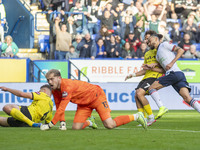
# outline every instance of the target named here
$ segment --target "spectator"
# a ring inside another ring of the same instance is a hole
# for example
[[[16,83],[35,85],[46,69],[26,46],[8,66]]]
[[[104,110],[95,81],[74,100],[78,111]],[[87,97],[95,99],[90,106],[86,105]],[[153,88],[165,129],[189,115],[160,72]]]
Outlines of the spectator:
[[[122,17],[124,16],[125,12],[124,3],[118,3],[118,8],[117,6],[116,11],[118,14],[118,23],[121,28],[122,25]]]
[[[163,41],[171,41],[171,38],[170,37],[168,28],[166,28],[166,22],[162,21],[159,23],[159,29],[158,27],[159,34],[163,35]]]
[[[147,46],[148,45],[144,42],[142,42],[139,49],[136,51],[136,57],[139,58],[144,59],[144,56],[147,51],[148,51]]]
[[[196,39],[197,43],[200,43],[200,23],[198,23],[197,34]]]
[[[53,11],[56,10],[57,12],[61,12],[59,11],[64,10],[65,6],[65,0],[52,0],[50,6]]]
[[[183,26],[182,30],[185,34],[186,33],[190,34],[190,38],[192,42],[196,42],[196,36],[197,30],[197,26],[194,22],[194,18],[190,16],[187,20],[188,21],[184,23]]]
[[[74,40],[77,34],[76,27],[76,25],[72,16],[69,16],[67,19],[67,32],[71,34],[72,36],[72,40]],[[66,16],[66,15],[65,14],[65,16]]]
[[[66,54],[66,60],[68,60],[72,58],[79,58],[79,54],[75,51],[75,47],[74,46],[70,46],[69,51],[70,52]]]
[[[19,50],[18,51],[18,47],[15,43],[10,35],[9,35],[5,37],[5,42],[3,43],[2,44],[1,50],[2,48],[1,56],[6,57],[8,57],[17,58],[16,54],[17,54]]]
[[[91,58],[93,60],[95,59],[97,51],[96,44],[91,38],[90,34],[88,33],[86,33],[84,38],[82,40],[77,46],[77,50],[80,51],[80,58]]]
[[[97,15],[96,13],[96,17],[101,21],[101,27],[102,25],[107,26],[108,30],[109,31],[113,33],[114,32],[113,28],[113,24],[115,20],[118,20],[116,19],[118,18],[113,15],[111,15],[112,12],[112,14],[116,13],[116,11],[115,13],[113,9],[110,14],[110,12],[110,11],[107,10],[104,12],[104,15],[98,15],[100,14]]]
[[[55,47],[56,43],[56,36],[55,25],[55,21],[54,17],[50,18],[50,14],[54,11],[51,10],[50,9],[46,15],[47,21],[48,22],[50,27],[49,32],[49,36],[50,50],[48,57],[48,59],[52,59],[56,58],[54,56],[56,45]]]
[[[196,11],[197,7],[197,1],[195,0],[185,0],[184,7],[184,9],[182,13],[183,17],[183,20],[187,18],[190,13],[190,12],[195,11]]]
[[[132,48],[129,42],[126,42],[123,49],[122,50],[122,58],[129,59],[137,58],[136,55],[136,54]]]
[[[116,43],[119,44],[120,48],[120,52],[121,52],[123,45],[127,42],[125,40],[120,38],[120,36],[116,35],[115,38]],[[120,54],[120,56],[121,56],[121,55]]]
[[[88,6],[88,11],[87,15],[88,21],[88,29],[90,33],[90,35],[95,34],[97,34],[99,30],[98,20],[95,15],[98,11],[98,6],[95,4],[97,4],[96,0],[92,0],[92,6]]]
[[[136,30],[139,30],[137,31],[141,30],[139,37],[141,34],[141,39],[144,39],[145,29],[145,23],[147,20],[147,19],[144,13],[144,8],[142,7],[140,7],[139,12],[135,15],[136,19],[136,27],[135,25]]]
[[[189,50],[185,52],[185,54],[181,57],[185,58],[189,58],[193,59],[200,58],[200,52],[198,51],[196,51],[196,46],[195,45],[191,45]]]
[[[100,39],[103,39],[104,43],[104,46],[108,45],[106,44],[110,42],[110,40],[111,32],[109,32],[107,27],[104,25],[102,25],[100,30],[98,34],[96,35],[95,40],[97,43],[98,39],[102,38]]]
[[[44,5],[44,10],[42,11],[46,10],[50,10],[51,8],[51,1],[53,0],[42,0],[42,1]]]
[[[0,39],[1,37],[0,42],[3,43],[4,41],[4,29],[2,25],[1,24],[1,19],[0,21]]]
[[[97,53],[96,58],[106,58],[107,54],[104,44],[104,43],[103,39],[99,39],[97,42]]]
[[[65,11],[68,12],[69,12],[71,8],[75,5],[75,1],[73,0],[65,0]]]
[[[111,35],[110,42],[106,45],[107,57],[110,58],[117,58],[121,56],[121,52],[120,43],[117,43],[114,35]],[[121,37],[117,36],[116,36],[117,39]]]
[[[180,28],[180,24],[178,23],[174,23],[173,28],[171,32],[171,38],[173,43],[177,43],[180,42],[181,38],[181,33],[179,29]]]
[[[75,42],[74,40],[72,44],[75,48],[75,50],[80,56],[80,51],[77,50],[77,45],[81,42],[82,38],[83,37],[79,34],[77,34],[75,38]]]
[[[62,60],[66,58],[66,55],[69,51],[69,47],[71,46],[72,42],[71,35],[67,32],[67,28],[66,24],[62,24],[60,28],[59,23],[61,20],[61,19],[57,17],[55,21],[56,37],[56,46],[55,55],[55,59]]]
[[[77,26],[78,25],[76,29],[77,32],[82,32],[84,34],[88,32],[87,27],[87,23],[86,25],[87,20],[85,16],[87,13],[87,8],[81,5],[80,1],[76,1],[75,6],[71,8],[70,12],[76,13],[80,13],[78,14],[74,14],[73,17],[76,22]]]
[[[189,47],[194,43],[191,42],[190,35],[187,33],[185,33],[183,38],[179,44],[177,45],[180,47],[184,50],[187,51],[191,48]]]
[[[130,7],[129,5],[127,8],[127,10],[130,10],[132,15],[134,16],[139,12],[138,8],[134,6],[134,1],[131,1]]]
[[[132,32],[133,32],[134,28],[133,30],[133,25],[134,24],[130,23],[130,16],[126,16],[125,19],[125,21],[123,25],[120,30],[120,36],[123,40],[124,39],[128,38],[129,33]]]
[[[176,13],[179,19],[181,18],[182,12],[184,11],[184,7],[185,3],[184,5],[185,0],[172,0],[171,6],[172,14],[175,13]]]
[[[139,48],[141,43],[139,38],[135,36],[136,35],[132,32],[130,32],[128,38],[127,37],[126,42],[129,42],[134,51],[135,52],[136,52],[138,48]]]
[[[0,0],[0,11],[1,23],[3,27],[6,22],[6,14],[4,4],[3,5],[2,0]]]
[[[162,11],[159,17],[157,19],[156,15],[152,14],[153,15],[149,15],[149,13],[147,9],[147,5],[150,3],[146,2],[144,5],[145,12],[147,16],[147,19],[149,23],[149,30],[153,30],[157,32],[158,34],[158,29],[159,23],[161,20],[165,12],[166,5],[163,6]]]

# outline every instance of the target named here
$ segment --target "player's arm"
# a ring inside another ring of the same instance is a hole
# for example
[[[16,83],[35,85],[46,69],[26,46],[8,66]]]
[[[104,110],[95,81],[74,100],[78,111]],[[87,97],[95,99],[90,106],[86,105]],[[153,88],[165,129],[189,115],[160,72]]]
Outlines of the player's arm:
[[[6,91],[11,93],[19,97],[27,98],[32,99],[33,98],[32,93],[28,92],[30,93],[23,92],[19,90],[12,89],[5,87],[1,86],[3,87],[0,87],[0,88],[2,91]]]
[[[65,112],[65,109],[69,102],[71,98],[72,97],[68,95],[65,99],[62,99],[58,108],[56,111],[56,112],[52,120],[47,124],[41,125],[40,128],[42,130],[48,130],[52,127],[58,122]]]
[[[166,66],[166,70],[169,70],[179,58],[183,55],[184,51],[183,49],[178,46],[174,46],[172,50],[173,51],[177,52],[177,53],[174,59]]]
[[[49,116],[45,119],[45,124],[51,123],[50,122],[52,119],[52,111],[51,111]]]
[[[160,68],[154,68],[150,69],[150,70],[161,73],[165,73],[165,71],[162,67]]]
[[[128,79],[133,78],[131,77],[136,77],[140,76],[145,75],[146,71],[147,70],[141,70],[135,73],[130,74],[126,76],[125,81]]]

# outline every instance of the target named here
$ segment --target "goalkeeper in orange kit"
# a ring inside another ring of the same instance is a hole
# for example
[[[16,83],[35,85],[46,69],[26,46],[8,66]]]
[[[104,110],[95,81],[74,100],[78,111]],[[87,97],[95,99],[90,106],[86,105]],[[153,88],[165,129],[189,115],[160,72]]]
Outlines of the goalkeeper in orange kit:
[[[86,119],[91,116],[93,109],[95,109],[99,115],[103,123],[106,128],[111,129],[128,123],[132,121],[138,121],[146,130],[147,126],[147,123],[142,113],[140,112],[131,115],[119,116],[114,119],[112,119],[110,113],[111,111],[108,104],[106,96],[103,90],[100,86],[91,84],[83,81],[67,79],[62,79],[61,75],[59,71],[55,69],[51,69],[53,70],[49,70],[46,74],[46,78],[48,82],[52,89],[52,94],[53,94],[56,106],[56,111],[55,115],[51,121],[50,123],[41,125],[40,129],[43,130],[47,130],[54,126],[58,121],[63,122],[65,122],[65,111],[66,107],[70,101],[71,102],[77,104],[77,110],[74,119],[72,127],[72,129],[77,129],[75,130],[83,129],[88,126],[90,126],[94,128],[98,128],[97,127],[92,125],[95,124],[94,119],[93,121],[89,120]]]

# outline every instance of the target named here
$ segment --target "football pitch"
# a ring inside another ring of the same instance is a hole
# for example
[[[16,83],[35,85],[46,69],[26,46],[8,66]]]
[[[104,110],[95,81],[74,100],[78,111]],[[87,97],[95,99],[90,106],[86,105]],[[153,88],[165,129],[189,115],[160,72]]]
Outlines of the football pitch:
[[[168,113],[151,126],[150,126],[146,132],[142,127],[138,127],[138,122],[132,122],[126,125],[121,126],[115,129],[110,130],[104,128],[102,123],[97,113],[93,111],[93,115],[96,119],[96,122],[99,128],[96,130],[89,128],[82,130],[71,130],[74,114],[76,113],[73,111],[65,111],[66,116],[67,128],[69,128],[65,131],[60,131],[58,128],[59,123],[49,131],[42,131],[38,128],[10,128],[0,127],[0,150],[68,150],[134,150],[200,150],[199,138],[200,140],[200,114],[193,110],[182,111],[174,110],[170,110]],[[136,111],[112,111],[112,116],[113,118],[120,115],[124,115],[136,113]],[[0,112],[0,116],[6,116],[4,112]],[[158,111],[153,111],[155,115]]]

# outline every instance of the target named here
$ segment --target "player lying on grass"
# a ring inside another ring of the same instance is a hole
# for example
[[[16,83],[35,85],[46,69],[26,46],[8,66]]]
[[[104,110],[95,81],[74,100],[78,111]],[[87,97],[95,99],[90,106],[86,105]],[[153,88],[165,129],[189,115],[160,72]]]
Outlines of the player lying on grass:
[[[144,75],[143,79],[142,80],[138,85],[136,89],[135,99],[136,101],[136,105],[138,109],[139,112],[143,112],[146,119],[146,113],[148,114],[148,118],[147,123],[148,126],[152,125],[156,120],[155,119],[158,119],[168,111],[168,109],[164,106],[163,105],[161,101],[156,101],[157,106],[159,107],[159,111],[157,115],[154,120],[154,116],[152,110],[148,101],[145,96],[147,93],[148,95],[148,89],[151,84],[159,77],[164,73],[164,69],[163,71],[162,67],[158,67],[152,68],[148,67],[148,65],[153,64],[158,64],[156,57],[157,49],[151,49],[145,53],[144,59],[143,70],[137,72],[126,76],[125,81],[133,77],[136,77]],[[145,42],[147,42],[148,38],[154,34],[156,34],[156,32],[152,30],[150,30],[145,33]]]
[[[50,86],[47,84],[40,87],[40,91],[38,92],[34,92],[28,93],[13,89],[12,89],[5,87],[0,87],[1,91],[9,92],[19,97],[28,98],[28,99],[32,99],[34,101],[28,106],[19,106],[15,104],[8,104],[3,107],[3,111],[7,114],[11,116],[12,117],[0,117],[0,126],[9,127],[35,127],[40,127],[40,122],[44,120],[45,120],[46,124],[50,122],[52,118],[52,113],[53,103],[50,97],[51,97],[51,90]]]
[[[100,86],[91,84],[83,81],[67,79],[62,79],[61,75],[59,71],[55,69],[51,69],[53,70],[49,70],[46,74],[46,78],[48,82],[52,89],[52,94],[53,94],[56,106],[56,112],[53,118],[49,124],[47,124],[41,125],[40,129],[43,130],[47,130],[54,126],[59,121],[65,121],[65,111],[66,107],[70,101],[71,102],[77,104],[77,108],[73,123],[72,128],[76,130],[83,129],[88,126],[92,126],[93,122],[86,120],[87,118],[91,116],[93,109],[95,109],[99,115],[102,121],[104,126],[109,129],[111,129],[128,123],[132,121],[138,121],[146,130],[147,126],[147,123],[142,113],[140,112],[134,114],[122,116],[119,116],[114,119],[111,118],[110,109],[107,100],[106,96],[103,90]]]
[[[200,104],[195,100],[191,97],[189,93],[191,89],[190,88],[184,74],[179,68],[176,63],[177,60],[181,57],[184,52],[185,51],[181,48],[168,42],[165,42],[161,43],[157,35],[152,35],[148,40],[148,46],[152,49],[156,48],[157,50],[156,58],[159,63],[166,72],[164,76],[158,78],[149,88],[149,92],[153,99],[161,100],[158,92],[156,91],[164,87],[166,87],[170,85],[177,91],[184,100],[187,103],[192,107],[199,112],[200,112]],[[178,52],[175,56],[174,52]],[[156,66],[154,64],[152,68]]]

